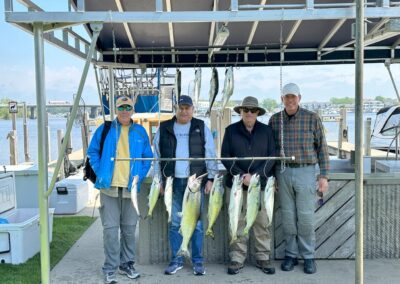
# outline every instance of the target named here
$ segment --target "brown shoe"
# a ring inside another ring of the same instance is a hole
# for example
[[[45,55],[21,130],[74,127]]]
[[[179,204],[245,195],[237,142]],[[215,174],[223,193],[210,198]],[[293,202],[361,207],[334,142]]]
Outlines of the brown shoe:
[[[275,274],[275,269],[271,263],[270,260],[257,260],[256,263],[256,267],[260,268],[264,273],[269,274]]]
[[[245,264],[241,263],[235,261],[231,261],[228,267],[228,274],[232,275],[237,274],[239,273],[240,269],[241,269],[245,266],[243,265]]]

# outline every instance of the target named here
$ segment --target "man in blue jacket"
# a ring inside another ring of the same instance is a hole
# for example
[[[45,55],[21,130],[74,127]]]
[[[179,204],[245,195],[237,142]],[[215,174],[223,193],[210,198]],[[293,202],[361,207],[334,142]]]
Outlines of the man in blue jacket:
[[[134,104],[130,98],[124,96],[118,98],[116,102],[116,109],[117,117],[112,123],[104,142],[102,153],[100,153],[100,142],[104,124],[97,128],[87,152],[92,167],[97,176],[95,187],[100,190],[100,215],[103,227],[103,241],[105,257],[103,268],[105,283],[117,283],[116,270],[132,279],[138,278],[140,274],[134,269],[135,253],[135,233],[138,216],[132,205],[130,198],[130,193],[134,176],[139,175],[139,180],[137,186],[140,192],[140,184],[146,176],[151,164],[151,161],[121,161],[117,158],[153,158],[148,136],[144,128],[131,120]]]

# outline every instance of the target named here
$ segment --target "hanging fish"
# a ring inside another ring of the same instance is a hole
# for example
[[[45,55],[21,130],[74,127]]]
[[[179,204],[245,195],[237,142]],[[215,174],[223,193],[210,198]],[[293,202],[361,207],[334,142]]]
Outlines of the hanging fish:
[[[173,185],[173,177],[168,177],[166,181],[166,185],[164,191],[164,201],[168,215],[168,221],[170,224],[171,220],[172,204]]]
[[[189,259],[190,255],[188,248],[189,242],[196,227],[198,221],[200,217],[201,205],[201,183],[202,177],[196,178],[196,174],[189,177],[187,187],[186,187],[183,199],[182,208],[180,229],[179,231],[182,236],[182,241],[181,246],[177,254],[179,256],[183,256]]]
[[[260,189],[261,191],[260,182],[260,176],[257,174],[253,174],[255,175],[252,175],[248,189],[247,195],[246,218],[246,227],[244,228],[243,235],[248,235],[249,231],[254,223],[257,217],[259,211],[260,205]]]
[[[136,211],[139,218],[141,218],[140,212],[139,211],[138,202],[137,193],[139,176],[137,175],[135,175],[132,182],[131,191],[131,199],[133,206]]]
[[[180,69],[176,69],[175,81],[175,85],[174,88],[177,102],[179,101],[181,94],[181,73]]]
[[[148,204],[149,210],[147,215],[146,218],[148,217],[152,217],[152,214],[159,197],[160,193],[160,180],[158,176],[155,176],[152,183],[148,199]]]
[[[231,239],[230,244],[232,244],[238,239],[237,235],[237,231],[238,227],[240,214],[241,214],[243,198],[243,188],[242,186],[243,182],[243,178],[239,174],[234,176],[230,196],[228,214],[229,212],[229,230]]]
[[[222,92],[223,98],[222,107],[222,111],[223,111],[229,101],[229,100],[233,93],[234,89],[234,79],[233,66],[226,68],[225,73],[224,88]]]
[[[274,207],[274,203],[275,183],[275,177],[271,176],[272,177],[269,177],[265,188],[264,195],[264,200],[263,204],[266,211],[268,217],[266,223],[267,227],[271,225],[273,216]]]
[[[210,81],[209,100],[209,108],[206,113],[207,116],[209,116],[211,112],[212,107],[216,97],[218,95],[219,85],[218,76],[218,72],[216,68],[215,67],[212,69],[212,73]]]
[[[199,96],[200,98],[201,81],[201,68],[197,68],[195,72],[194,89],[194,97],[195,105],[198,106]]]
[[[206,235],[211,237],[214,238],[213,226],[215,223],[221,210],[223,203],[224,188],[223,181],[223,175],[215,175],[214,180],[212,188],[210,192],[209,202],[208,209],[208,227],[206,233]]]

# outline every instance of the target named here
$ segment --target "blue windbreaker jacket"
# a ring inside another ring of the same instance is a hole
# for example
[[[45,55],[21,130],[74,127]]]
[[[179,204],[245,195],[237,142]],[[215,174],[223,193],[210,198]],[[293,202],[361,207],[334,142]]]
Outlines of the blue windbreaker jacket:
[[[100,125],[95,132],[87,151],[87,155],[90,159],[90,163],[97,177],[95,185],[95,188],[100,189],[109,189],[111,185],[112,177],[114,171],[115,161],[111,159],[116,156],[117,145],[121,131],[121,125],[116,118],[112,123],[107,136],[105,140],[101,157],[99,153],[101,135],[103,130],[104,124]],[[153,156],[148,136],[144,128],[140,125],[132,123],[129,130],[129,142],[130,158],[152,158]],[[130,161],[130,172],[128,190],[130,191],[134,175],[139,175],[138,190],[139,192],[141,183],[146,176],[151,165],[151,161]]]

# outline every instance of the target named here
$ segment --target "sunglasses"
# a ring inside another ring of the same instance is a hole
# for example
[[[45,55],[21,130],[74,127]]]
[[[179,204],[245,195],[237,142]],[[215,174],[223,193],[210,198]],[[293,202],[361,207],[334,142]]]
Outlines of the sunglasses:
[[[243,112],[248,113],[249,112],[253,113],[253,114],[258,112],[258,109],[254,108],[242,108]]]
[[[122,105],[118,107],[117,106],[118,111],[130,111],[134,108],[132,106],[128,105]]]

